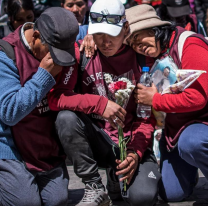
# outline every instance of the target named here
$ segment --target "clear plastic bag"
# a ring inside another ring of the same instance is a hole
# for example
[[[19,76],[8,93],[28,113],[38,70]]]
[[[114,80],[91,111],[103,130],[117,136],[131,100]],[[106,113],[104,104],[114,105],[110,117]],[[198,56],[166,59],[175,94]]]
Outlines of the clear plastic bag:
[[[178,68],[177,66],[172,59],[168,56],[161,60],[156,60],[150,71],[150,76],[151,74],[152,81],[157,88],[159,93],[162,93],[164,89],[168,88],[168,86],[173,84],[175,83],[177,79],[176,75]]]
[[[171,57],[168,56],[161,60],[157,60],[151,69],[150,72],[152,78],[152,82],[154,83],[157,88],[159,93],[164,94],[175,94],[179,93],[183,91],[193,83],[201,74],[206,73],[206,71],[199,70],[183,69],[178,69],[177,65],[176,65]],[[155,117],[157,122],[156,125],[158,128],[164,128],[165,124],[165,121],[166,113],[161,111],[155,111],[152,107],[152,111]]]
[[[201,74],[206,73],[206,71],[200,70],[189,70],[183,69],[185,70],[178,70],[176,75],[177,79],[177,83],[171,85],[162,92],[162,94],[170,93],[174,94],[175,93],[179,93],[183,91],[193,83]]]

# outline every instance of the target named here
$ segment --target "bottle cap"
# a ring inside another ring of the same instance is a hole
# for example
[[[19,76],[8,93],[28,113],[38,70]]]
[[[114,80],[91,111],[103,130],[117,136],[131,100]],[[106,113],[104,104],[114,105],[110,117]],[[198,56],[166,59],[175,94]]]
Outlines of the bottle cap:
[[[149,67],[143,67],[142,70],[142,72],[149,72]]]

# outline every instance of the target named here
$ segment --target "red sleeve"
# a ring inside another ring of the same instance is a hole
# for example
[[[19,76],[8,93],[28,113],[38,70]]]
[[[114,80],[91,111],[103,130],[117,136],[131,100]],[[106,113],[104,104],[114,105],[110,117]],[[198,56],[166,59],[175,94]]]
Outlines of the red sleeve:
[[[78,111],[86,113],[86,114],[93,113],[100,115],[102,115],[104,111],[108,101],[106,98],[101,96],[89,94],[85,94],[83,95],[74,93],[73,91],[75,87],[77,80],[77,70],[76,66],[72,66],[74,67],[64,67],[62,71],[58,76],[56,79],[56,84],[50,92],[49,91],[48,98],[48,102],[50,109],[56,111],[63,110],[67,110]]]
[[[167,113],[174,112],[178,113],[196,111],[202,109],[206,105],[208,97],[208,57],[208,46],[202,41],[198,38],[191,37],[186,40],[183,48],[182,61],[182,69],[186,69],[203,70],[207,71],[207,73],[203,74],[190,86],[182,92],[178,94],[166,94],[162,95],[158,93],[154,95],[153,100],[153,106],[156,111],[163,111]]]
[[[108,102],[108,101],[109,100],[104,97],[96,95],[88,94],[80,95],[82,94],[76,94],[72,92],[64,92],[66,93],[62,94],[61,95],[58,102],[58,108],[59,106],[60,110],[64,110],[68,109],[68,110],[84,112],[86,114],[94,113],[100,115],[102,115],[105,109]]]
[[[128,143],[127,148],[131,150],[131,149],[137,152],[137,153],[140,157],[141,160],[142,158],[144,153],[147,149],[148,147],[152,147],[153,134],[156,122],[156,121],[153,115],[150,118],[146,119],[137,118],[137,121],[132,124],[132,140]]]

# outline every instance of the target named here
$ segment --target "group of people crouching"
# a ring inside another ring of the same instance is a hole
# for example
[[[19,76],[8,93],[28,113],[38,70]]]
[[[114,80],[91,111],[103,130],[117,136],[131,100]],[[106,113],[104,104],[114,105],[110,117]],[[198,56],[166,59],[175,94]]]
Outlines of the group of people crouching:
[[[182,92],[175,94],[160,94],[155,86],[147,87],[138,83],[131,96],[125,109],[108,98],[104,75],[109,74],[115,80],[120,76],[131,71],[137,81],[141,75],[141,67],[153,64],[155,60],[164,58],[169,55],[180,69],[191,69],[208,71],[208,46],[206,40],[201,35],[193,34],[186,39],[183,47],[181,60],[178,54],[178,45],[179,37],[185,30],[167,21],[162,21],[151,6],[143,4],[126,10],[120,0],[96,0],[90,9],[88,34],[93,36],[93,40],[98,49],[92,57],[87,59],[87,63],[83,64],[84,57],[80,53],[78,45],[75,41],[79,28],[76,18],[71,12],[59,7],[52,7],[43,12],[35,23],[26,23],[4,38],[4,42],[13,49],[15,60],[8,55],[8,50],[4,48],[0,51],[0,162],[0,205],[29,206],[66,206],[68,199],[68,190],[69,178],[65,162],[66,155],[71,161],[75,172],[85,185],[85,194],[77,206],[103,206],[112,205],[112,200],[122,198],[131,206],[152,206],[156,203],[158,195],[165,201],[181,201],[192,193],[197,180],[198,167],[208,179],[208,167],[206,159],[208,159],[208,74],[203,74],[189,87]],[[161,160],[159,169],[152,147],[156,120],[153,115],[148,118],[139,118],[136,114],[136,108],[138,103],[152,106],[153,110],[166,112],[165,126],[160,141]],[[124,161],[120,161],[120,151],[118,145],[118,126],[123,128],[124,138],[128,139],[127,146],[127,155]],[[106,168],[108,180],[106,190],[98,171],[99,167]],[[123,187],[126,181],[128,187]]]

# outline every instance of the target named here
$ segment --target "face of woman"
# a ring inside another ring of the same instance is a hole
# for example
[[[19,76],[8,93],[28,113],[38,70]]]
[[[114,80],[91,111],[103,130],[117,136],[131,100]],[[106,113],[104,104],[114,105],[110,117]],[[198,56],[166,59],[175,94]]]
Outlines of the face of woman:
[[[77,20],[81,25],[84,19],[85,15],[85,14],[87,10],[87,5],[85,1],[83,0],[66,0],[64,4],[62,4],[62,7],[74,13],[75,16]]]
[[[15,19],[13,21],[11,20],[12,25],[14,29],[16,29],[21,25],[22,25],[27,22],[33,22],[34,20],[34,14],[32,10],[28,10],[20,9],[20,10],[15,17]]]
[[[153,57],[158,57],[161,52],[160,44],[158,40],[156,43],[155,38],[155,36],[154,31],[150,29],[145,29],[147,30],[142,30],[134,33],[131,35],[127,41],[129,42],[129,44],[136,52],[146,56]]]

